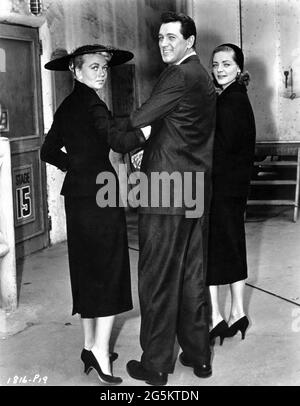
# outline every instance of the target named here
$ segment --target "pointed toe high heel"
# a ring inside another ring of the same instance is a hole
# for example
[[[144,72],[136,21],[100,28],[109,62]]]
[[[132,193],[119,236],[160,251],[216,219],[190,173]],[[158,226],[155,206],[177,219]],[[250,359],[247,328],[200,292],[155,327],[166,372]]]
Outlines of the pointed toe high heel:
[[[93,368],[95,369],[101,382],[105,384],[112,385],[116,385],[122,383],[122,379],[119,377],[115,377],[111,375],[108,375],[103,373],[99,364],[92,351],[84,350],[83,350],[81,354],[81,358],[84,364],[84,372],[88,375]]]
[[[223,320],[217,324],[209,333],[209,337],[210,341],[211,341],[215,340],[219,335],[220,339],[220,345],[222,345],[225,337],[227,336],[225,335],[228,329],[229,328],[227,323]]]
[[[247,317],[248,316],[244,316],[238,320],[229,327],[226,333],[225,337],[232,337],[237,334],[238,330],[239,332],[240,330],[242,339],[244,339],[246,331],[249,325],[249,321]]]
[[[118,358],[118,353],[114,352],[110,352],[109,355],[109,357],[111,364]],[[84,348],[83,349],[81,353],[81,359],[84,363],[83,359],[85,352],[89,352],[90,351]]]

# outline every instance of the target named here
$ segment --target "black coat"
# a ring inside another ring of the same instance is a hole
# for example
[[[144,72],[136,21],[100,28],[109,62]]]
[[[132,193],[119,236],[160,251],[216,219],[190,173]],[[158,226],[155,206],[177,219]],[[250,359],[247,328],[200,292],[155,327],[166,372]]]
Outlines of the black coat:
[[[208,285],[230,284],[247,278],[247,266],[244,215],[249,187],[255,147],[255,123],[252,108],[244,85],[234,82],[229,86],[218,96],[217,105],[217,118],[214,148],[213,175],[213,190],[210,214],[210,223],[207,280]]]
[[[136,111],[131,116],[132,127],[142,127],[150,124],[152,128],[151,135],[145,146],[141,170],[147,174],[150,180],[151,173],[164,171],[170,174],[178,171],[182,177],[185,172],[203,172],[205,176],[205,197],[209,198],[210,192],[213,143],[215,124],[216,95],[212,81],[196,55],[193,55],[184,60],[181,64],[167,67],[160,76],[148,100]],[[161,214],[184,214],[186,209],[183,203],[183,207],[175,207],[141,208],[140,211]],[[191,186],[195,189],[195,177]]]
[[[61,193],[67,196],[95,196],[99,188],[96,184],[96,176],[103,171],[115,172],[109,160],[109,151],[111,146],[116,152],[124,153],[144,144],[145,140],[141,130],[137,129],[126,134],[117,130],[105,103],[100,99],[95,91],[87,86],[75,80],[74,90],[61,104],[55,114],[53,123],[46,137],[41,149],[41,159],[67,172]],[[64,145],[66,153],[60,150]]]
[[[123,207],[98,207],[96,200],[97,191],[101,188],[96,183],[97,175],[101,172],[110,172],[115,174],[115,181],[114,185],[118,185],[118,179],[109,159],[109,151],[111,146],[116,152],[125,152],[144,144],[145,140],[142,132],[138,129],[124,134],[116,129],[106,106],[93,89],[75,80],[74,90],[62,103],[55,114],[53,123],[41,148],[41,159],[67,172],[65,178],[61,193],[65,196],[65,204],[67,228],[69,262],[73,303],[72,314],[78,313],[84,318],[90,318],[108,316],[130,310],[132,306],[128,246],[125,215]],[[60,150],[64,145],[66,152]],[[118,188],[116,192],[118,199]]]
[[[213,195],[247,197],[254,156],[256,131],[255,130],[255,122],[252,108],[247,94],[247,90],[245,86],[235,82],[230,85],[218,96],[217,103],[217,114],[216,131],[214,145],[213,172]]]

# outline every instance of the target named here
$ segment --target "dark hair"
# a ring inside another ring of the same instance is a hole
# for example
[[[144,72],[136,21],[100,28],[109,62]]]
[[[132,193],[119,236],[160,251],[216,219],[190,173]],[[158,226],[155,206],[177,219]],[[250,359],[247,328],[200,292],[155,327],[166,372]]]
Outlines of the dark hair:
[[[247,87],[250,81],[250,76],[249,72],[243,72],[244,66],[244,56],[242,50],[237,46],[233,44],[227,43],[229,44],[223,44],[218,46],[213,50],[211,58],[211,64],[212,66],[213,56],[217,53],[223,51],[232,51],[233,55],[233,59],[239,67],[241,69],[241,73],[237,76],[236,80],[239,84],[243,84]],[[217,82],[213,75],[214,82],[216,86],[220,87]]]
[[[161,22],[162,24],[172,22],[177,22],[177,21],[181,23],[181,27],[180,31],[183,36],[184,39],[188,39],[192,34],[195,38],[193,46],[195,48],[197,32],[194,20],[190,17],[182,13],[178,13],[171,11],[167,11],[169,12],[164,12],[161,16]]]

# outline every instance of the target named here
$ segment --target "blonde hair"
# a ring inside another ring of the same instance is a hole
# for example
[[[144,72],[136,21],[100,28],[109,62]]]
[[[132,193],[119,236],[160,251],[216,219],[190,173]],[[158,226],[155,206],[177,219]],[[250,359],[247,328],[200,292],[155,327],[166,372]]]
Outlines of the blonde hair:
[[[76,76],[75,69],[81,69],[84,62],[84,56],[88,54],[94,54],[94,53],[102,55],[106,60],[108,62],[111,60],[112,56],[112,54],[108,52],[104,51],[102,52],[92,52],[80,55],[78,55],[70,59],[69,65],[69,69],[73,74],[74,78]]]

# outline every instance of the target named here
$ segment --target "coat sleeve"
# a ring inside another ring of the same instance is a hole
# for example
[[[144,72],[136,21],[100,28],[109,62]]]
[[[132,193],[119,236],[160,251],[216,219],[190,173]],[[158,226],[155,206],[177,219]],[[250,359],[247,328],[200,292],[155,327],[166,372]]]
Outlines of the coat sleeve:
[[[185,90],[183,74],[177,66],[171,66],[165,69],[154,88],[150,97],[142,106],[131,114],[131,123],[133,127],[138,128],[143,127],[163,118],[171,112],[177,105]]]
[[[64,171],[68,170],[69,164],[68,155],[60,149],[64,146],[64,145],[60,129],[59,120],[58,115],[55,113],[53,122],[51,127],[47,135],[41,148],[40,157],[41,155],[41,160],[51,164],[55,166],[61,170]]]
[[[116,126],[112,117],[105,104],[99,100],[94,99],[90,106],[89,110],[92,116],[92,120],[97,134],[101,137],[106,137],[107,143],[115,152],[124,153],[128,152],[136,148],[144,145],[146,141],[144,135],[140,129],[133,129],[121,130]]]

